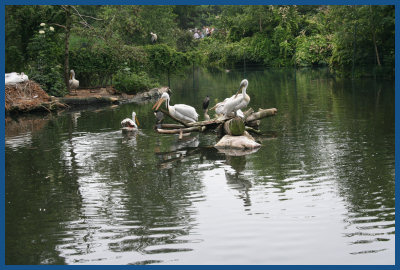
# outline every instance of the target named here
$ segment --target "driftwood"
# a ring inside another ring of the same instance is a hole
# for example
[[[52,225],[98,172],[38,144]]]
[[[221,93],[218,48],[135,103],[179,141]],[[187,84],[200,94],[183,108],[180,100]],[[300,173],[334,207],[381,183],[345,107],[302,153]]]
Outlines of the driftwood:
[[[245,125],[243,119],[239,118],[241,117],[237,117],[226,121],[223,125],[225,133],[228,135],[239,136],[243,134],[245,130]]]
[[[222,138],[214,147],[218,148],[239,149],[252,149],[260,147],[260,146],[248,132],[260,135],[261,133],[259,129],[260,120],[267,117],[275,116],[277,112],[277,108],[265,109],[259,109],[257,113],[251,108],[250,108],[244,112],[244,119],[237,117],[229,117],[225,116],[208,120],[188,123],[175,118],[167,111],[161,108],[161,112],[180,124],[159,124],[155,130],[159,133],[164,134],[179,134],[179,138],[182,139],[185,134],[192,132],[203,132],[206,130],[214,130]]]
[[[277,112],[277,110],[276,108],[272,108],[270,109],[259,109],[259,111],[255,113],[253,113],[249,116],[246,118],[246,122],[250,122],[261,119],[266,117],[275,116]]]
[[[195,131],[199,131],[199,132],[203,131],[204,127],[189,127],[189,128],[171,129],[157,129],[158,134],[159,133],[166,134],[172,134],[187,133]]]

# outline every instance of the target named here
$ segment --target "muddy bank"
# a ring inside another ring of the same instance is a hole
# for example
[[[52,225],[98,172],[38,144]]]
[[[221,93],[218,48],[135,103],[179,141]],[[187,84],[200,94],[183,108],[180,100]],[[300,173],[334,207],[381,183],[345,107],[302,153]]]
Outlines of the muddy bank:
[[[10,85],[5,85],[5,109],[6,113],[20,112],[24,113],[29,112],[52,111],[62,109],[67,109],[73,107],[90,106],[98,106],[114,104],[136,103],[139,104],[147,102],[160,97],[162,93],[170,91],[168,87],[155,88],[145,92],[134,95],[123,94],[117,94],[115,90],[111,88],[87,89],[80,89],[73,93],[60,98],[50,97],[35,81],[27,81],[27,82]]]
[[[151,100],[159,98],[162,94],[162,93],[170,91],[168,87],[163,87],[159,88],[154,88],[146,92],[139,93],[135,95],[129,95],[124,93],[120,94],[116,94],[114,90],[109,88],[91,89],[82,89],[77,91],[76,95],[68,95],[62,98],[58,98],[59,102],[66,104],[69,106],[96,105],[109,104],[117,104],[134,103],[141,104]]]

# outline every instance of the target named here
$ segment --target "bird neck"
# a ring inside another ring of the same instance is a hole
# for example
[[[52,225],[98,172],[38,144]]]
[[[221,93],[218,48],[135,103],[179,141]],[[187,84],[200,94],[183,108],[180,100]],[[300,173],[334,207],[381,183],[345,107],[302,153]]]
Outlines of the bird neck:
[[[169,97],[166,101],[166,106],[167,110],[169,110],[170,104],[169,105],[170,100]]]
[[[247,86],[245,86],[244,88],[243,86],[242,92],[243,98],[246,94]]]

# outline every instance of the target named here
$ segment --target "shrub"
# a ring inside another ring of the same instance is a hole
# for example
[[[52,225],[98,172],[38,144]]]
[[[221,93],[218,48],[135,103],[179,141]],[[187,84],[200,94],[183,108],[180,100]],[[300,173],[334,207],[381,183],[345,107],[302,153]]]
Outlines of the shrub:
[[[53,28],[49,28],[48,26],[43,24],[38,32],[32,38],[27,48],[29,56],[29,61],[27,74],[31,80],[33,80],[40,84],[43,89],[50,95],[58,96],[62,96],[66,94],[66,87],[64,81],[63,67],[60,65],[63,54],[62,51],[63,46],[59,45],[63,43],[59,36],[55,33]]]
[[[159,87],[158,83],[153,80],[149,77],[147,73],[143,72],[135,73],[131,72],[129,68],[125,68],[125,69],[118,72],[113,78],[114,82],[114,86],[117,91],[126,93],[131,94],[135,94],[139,92],[148,90],[155,87]]]

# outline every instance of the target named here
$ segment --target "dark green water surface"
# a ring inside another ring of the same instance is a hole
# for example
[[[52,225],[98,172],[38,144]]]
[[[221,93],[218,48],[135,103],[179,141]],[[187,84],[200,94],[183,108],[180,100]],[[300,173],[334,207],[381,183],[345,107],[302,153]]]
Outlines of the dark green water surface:
[[[154,133],[155,118],[151,111],[152,103],[141,105],[132,104],[82,111],[72,111],[54,115],[7,118],[5,129],[5,260],[6,264],[395,264],[395,105],[394,82],[369,79],[346,80],[329,77],[325,70],[246,70],[246,76],[249,81],[248,93],[251,98],[250,106],[255,109],[277,107],[277,116],[262,120],[261,129],[268,136],[256,137],[263,146],[254,153],[244,156],[233,156],[219,152],[212,147],[217,140],[213,133],[191,135],[180,142],[176,135],[162,135]],[[196,70],[194,78],[192,74],[171,80],[172,95],[171,104],[183,103],[195,106],[202,118],[201,101],[208,94],[211,98],[211,106],[234,93],[244,76],[242,71],[225,72]],[[141,131],[134,135],[122,134],[119,121],[131,115],[133,109],[138,115]]]

